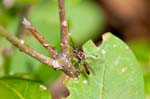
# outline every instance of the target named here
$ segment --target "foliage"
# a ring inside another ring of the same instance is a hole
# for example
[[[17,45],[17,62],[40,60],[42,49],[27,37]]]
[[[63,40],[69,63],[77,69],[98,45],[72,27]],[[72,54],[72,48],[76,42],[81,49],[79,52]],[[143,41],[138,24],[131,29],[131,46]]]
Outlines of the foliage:
[[[131,48],[135,54],[137,58],[140,63],[141,66],[143,70],[144,77],[145,87],[145,91],[146,99],[149,99],[150,97],[150,41],[143,39],[134,39],[136,40],[129,41],[128,44]]]
[[[89,75],[87,79],[83,76],[76,80],[72,79],[69,78],[66,82],[66,86],[68,87],[70,91],[70,96],[66,99],[80,99],[78,98],[82,97],[82,99],[131,99],[144,99],[144,83],[141,69],[134,55],[127,45],[125,44],[120,40],[111,34],[105,34],[103,37],[103,41],[100,47],[96,47],[91,41],[87,42],[83,47],[85,53],[91,56],[94,55],[98,55],[98,57],[101,57],[101,60],[96,60],[88,62],[95,72],[95,75],[91,74],[92,75]]]
[[[88,60],[89,65],[92,67],[95,73],[91,74],[88,76],[84,74],[76,80],[69,79],[65,82],[70,91],[70,96],[67,98],[76,99],[80,99],[82,96],[82,99],[92,99],[93,97],[97,98],[106,99],[144,99],[144,88],[142,76],[138,63],[130,49],[121,41],[117,38],[109,34],[105,34],[106,39],[105,39],[100,47],[95,47],[91,41],[87,42],[83,48],[86,54],[94,56],[98,54],[99,60]],[[19,51],[17,48],[15,48],[3,38],[0,37],[0,77],[5,77],[0,79],[0,98],[5,99],[10,98],[15,99],[19,98],[44,99],[49,99],[50,96],[47,90],[43,90],[40,88],[45,88],[41,83],[47,86],[55,82],[60,76],[63,72],[56,72],[52,69]],[[57,0],[51,0],[50,2],[46,0],[42,1],[43,0],[16,0],[13,6],[9,8],[4,8],[0,0],[0,24],[4,26],[11,32],[15,34],[17,30],[19,21],[22,13],[22,10],[25,5],[32,4],[33,6],[28,17],[33,24],[53,46],[55,46],[57,50],[60,50],[60,35],[58,9],[57,4]],[[101,8],[97,5],[91,2],[93,0],[66,0],[67,19],[69,23],[71,35],[73,39],[76,46],[79,47],[83,44],[88,40],[97,38],[102,30],[105,23],[105,16]],[[27,33],[26,37],[22,38],[27,44],[45,55],[50,56],[40,44],[32,37]],[[142,52],[140,55],[136,54],[141,61],[149,60],[145,53],[149,54],[149,49],[143,54]],[[149,75],[146,75],[145,78],[146,91],[148,95],[150,93],[149,86]],[[130,47],[136,52],[133,48],[137,48],[137,53],[141,50],[146,48],[134,46],[136,47]]]
[[[96,32],[98,36],[98,32],[95,31],[103,30],[99,28],[100,24],[102,26],[104,18],[103,13],[101,10],[99,13],[99,8],[94,4],[90,2],[82,2],[84,3],[79,2],[75,2],[73,3],[68,0],[66,3],[67,12],[70,25],[70,30],[72,34],[72,38],[76,38],[78,39],[73,41],[77,41],[78,45],[80,45],[88,39],[96,36]],[[12,76],[24,78],[33,79],[38,81],[42,81],[43,83],[47,85],[53,83],[60,76],[61,72],[56,72],[52,69],[30,57],[21,52],[16,48],[12,48],[13,52],[10,56],[4,57],[2,56],[3,59],[2,64],[4,67],[4,71],[2,75]],[[30,12],[29,17],[33,24],[52,45],[58,50],[60,50],[60,35],[59,22],[59,18],[57,2],[51,2],[53,1],[49,2],[44,2],[34,5],[33,6]],[[23,38],[22,38],[28,45],[42,53],[49,56],[47,52],[45,50],[35,38],[28,36]],[[19,18],[17,12],[16,17],[11,17],[10,15],[11,21],[5,26],[11,31],[15,33],[15,32],[17,28]],[[0,46],[2,46],[0,50],[6,50],[2,47],[6,48],[11,49],[11,45],[5,40],[1,39],[2,42]],[[77,38],[79,34],[83,34],[79,39]],[[84,23],[88,23],[81,25],[84,27],[81,27],[77,24],[81,24]],[[17,4],[21,3],[21,2],[16,1]],[[84,35],[89,35],[89,37],[85,37]],[[6,13],[2,13],[6,15],[8,14]],[[84,17],[86,16],[91,16],[89,17]],[[21,10],[19,10],[20,12],[21,14]],[[5,42],[5,46],[3,45]],[[19,64],[15,64],[19,62]],[[23,0],[22,2],[24,4]],[[41,71],[46,71],[44,72]]]
[[[3,99],[11,99],[9,98],[14,99],[51,99],[49,93],[49,92],[45,86],[33,81],[21,79],[13,78],[1,78],[0,81],[0,98]]]

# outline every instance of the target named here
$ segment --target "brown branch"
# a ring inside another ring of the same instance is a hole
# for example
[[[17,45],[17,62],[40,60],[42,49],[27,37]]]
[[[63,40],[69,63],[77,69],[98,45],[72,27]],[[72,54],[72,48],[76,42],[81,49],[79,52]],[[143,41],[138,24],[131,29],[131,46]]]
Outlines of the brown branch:
[[[48,50],[49,53],[53,55],[54,59],[58,53],[57,52],[54,47],[51,46],[48,42],[36,29],[28,20],[24,18],[22,23],[25,25],[25,26],[35,37],[43,46],[44,47]]]
[[[47,50],[52,54],[54,59],[52,59],[48,57],[44,56],[44,55],[37,52],[33,49],[29,47],[26,44],[25,45],[23,40],[20,40],[16,37],[8,33],[5,29],[0,26],[0,35],[4,36],[8,40],[14,45],[20,49],[22,51],[36,59],[50,66],[53,66],[54,69],[58,70],[60,69],[69,76],[73,78],[77,77],[81,74],[80,73],[73,65],[71,61],[71,57],[68,55],[70,55],[69,50],[68,38],[69,38],[68,34],[68,30],[66,18],[64,4],[64,0],[58,0],[59,8],[60,19],[61,35],[61,43],[62,51],[61,53],[57,53],[57,52],[48,42],[36,29],[30,22],[25,19],[24,19],[23,23],[26,27],[26,28],[32,32],[32,33]]]
[[[47,65],[52,67],[57,70],[61,70],[65,72],[64,73],[73,78],[80,76],[78,75],[80,74],[72,64],[65,54],[61,53],[59,53],[56,57],[56,59],[52,59],[43,55],[43,54],[38,53],[38,52],[31,48],[26,45],[23,40],[19,40],[18,38],[13,35],[9,33],[1,26],[0,27],[0,35],[4,37],[14,45],[20,49],[20,50],[36,59],[43,63],[47,64]]]
[[[78,77],[80,73],[78,72],[71,62],[70,52],[69,51],[70,47],[68,42],[69,36],[67,23],[65,9],[65,3],[64,1],[66,0],[58,0],[59,12],[60,22],[61,38],[61,49],[62,47],[61,51],[62,49],[61,56],[57,58],[58,62],[60,57],[63,61],[63,63],[61,62],[62,63],[63,71],[68,75],[70,75],[68,76],[75,78],[73,77]]]
[[[68,34],[68,30],[66,17],[65,8],[65,2],[64,1],[66,0],[58,0],[59,10],[60,23],[61,33],[61,42],[62,52],[68,54],[69,53],[69,49],[68,38],[69,37]]]
[[[51,66],[55,65],[53,64],[54,60],[48,57],[44,56],[44,55],[39,53],[33,49],[29,47],[25,44],[24,45],[24,41],[22,40],[20,40],[13,35],[9,33],[1,26],[0,27],[0,35],[4,37],[8,40],[14,45],[20,49],[22,51],[36,59],[43,63],[44,63],[50,66]]]

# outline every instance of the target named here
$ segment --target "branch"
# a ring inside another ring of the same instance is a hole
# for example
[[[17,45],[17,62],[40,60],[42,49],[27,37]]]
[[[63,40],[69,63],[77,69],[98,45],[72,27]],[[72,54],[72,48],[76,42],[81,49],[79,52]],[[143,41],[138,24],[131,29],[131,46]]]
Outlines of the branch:
[[[22,51],[36,59],[43,63],[44,63],[50,66],[54,66],[53,65],[54,60],[48,57],[44,56],[44,55],[39,53],[33,49],[29,47],[25,44],[24,45],[24,41],[22,40],[20,40],[13,35],[9,33],[1,26],[0,27],[0,35],[4,37],[8,40],[14,45],[20,49]]]
[[[28,20],[24,19],[24,21],[22,22],[26,27],[26,28],[32,32],[32,33],[39,41],[48,51],[48,52],[52,54],[54,59],[52,59],[48,57],[44,56],[44,55],[37,52],[33,49],[29,47],[26,44],[25,45],[23,40],[20,40],[16,37],[8,33],[5,29],[0,26],[0,35],[4,36],[8,40],[14,45],[20,49],[22,51],[36,59],[50,66],[53,66],[54,69],[58,70],[62,69],[60,70],[64,71],[64,73],[73,78],[79,77],[80,73],[73,65],[71,61],[71,59],[69,51],[70,47],[68,41],[69,36],[68,33],[68,29],[67,24],[66,17],[65,13],[64,0],[58,0],[59,10],[60,21],[61,35],[61,43],[62,51],[61,53],[57,53],[57,52],[48,42],[36,29]]]
[[[64,71],[65,74],[73,78],[80,76],[78,75],[80,74],[72,64],[71,62],[66,55],[67,54],[60,53],[57,55],[56,55],[55,59],[52,59],[43,55],[43,54],[38,53],[38,52],[31,48],[26,45],[23,40],[19,40],[18,38],[11,34],[7,32],[4,28],[0,26],[0,35],[4,37],[14,45],[20,49],[20,50],[36,59],[43,63],[47,64],[47,65],[52,67],[57,70],[61,70]]]
[[[25,26],[35,37],[43,46],[44,47],[48,50],[49,53],[53,55],[54,59],[56,57],[58,53],[57,52],[55,49],[55,48],[52,47],[48,42],[36,29],[25,17],[22,22]]]
[[[59,62],[59,58],[62,58],[63,62],[60,63],[62,63],[63,71],[68,75],[70,75],[68,76],[75,78],[73,77],[77,77],[81,74],[76,69],[71,62],[69,49],[70,49],[69,43],[68,42],[69,36],[67,23],[65,9],[65,5],[64,1],[66,0],[58,0],[59,12],[60,22],[61,38],[61,49],[62,47],[61,51],[62,49],[61,56],[57,59]]]
[[[69,49],[68,38],[69,38],[68,34],[68,30],[66,16],[65,9],[65,5],[64,0],[58,0],[59,10],[60,23],[61,33],[61,41],[62,53],[64,53],[68,54],[69,53]]]

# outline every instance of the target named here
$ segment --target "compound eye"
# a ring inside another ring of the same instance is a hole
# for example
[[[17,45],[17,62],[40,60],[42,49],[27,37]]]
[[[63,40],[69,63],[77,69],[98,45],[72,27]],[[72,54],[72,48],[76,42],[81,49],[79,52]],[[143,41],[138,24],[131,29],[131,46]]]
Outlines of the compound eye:
[[[78,49],[76,48],[72,51],[75,53],[79,52],[78,51]]]
[[[76,49],[72,52],[77,53],[77,49]]]

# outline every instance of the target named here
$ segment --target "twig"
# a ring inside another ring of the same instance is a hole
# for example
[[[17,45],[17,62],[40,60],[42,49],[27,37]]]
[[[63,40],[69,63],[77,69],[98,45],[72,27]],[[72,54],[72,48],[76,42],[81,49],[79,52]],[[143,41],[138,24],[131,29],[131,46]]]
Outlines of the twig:
[[[65,2],[64,1],[66,0],[58,0],[59,10],[60,21],[61,35],[61,42],[62,52],[68,54],[69,52],[69,47],[68,38],[69,38],[68,34],[68,30],[66,17],[65,8]]]
[[[0,27],[0,35],[4,37],[14,45],[20,49],[20,50],[36,59],[43,63],[47,64],[47,65],[52,67],[57,70],[61,70],[65,72],[64,73],[73,78],[80,76],[78,75],[80,74],[72,64],[70,60],[68,58],[66,54],[60,53],[57,55],[56,55],[55,59],[52,59],[43,55],[43,54],[38,53],[38,52],[31,48],[26,45],[23,40],[19,40],[18,38],[13,35],[9,33],[1,26]]]
[[[73,65],[71,61],[71,57],[68,55],[70,55],[69,51],[70,47],[68,41],[68,30],[66,18],[64,4],[64,0],[58,0],[59,8],[60,19],[61,33],[61,43],[62,51],[61,53],[57,53],[57,52],[48,42],[36,29],[30,22],[25,19],[24,19],[23,23],[26,27],[26,28],[32,32],[32,33],[39,41],[48,51],[50,53],[53,55],[53,59],[45,56],[44,55],[39,53],[33,49],[29,47],[26,44],[25,45],[23,40],[20,40],[16,37],[8,33],[4,28],[0,26],[0,35],[4,36],[8,40],[14,45],[18,47],[20,50],[33,57],[41,62],[42,62],[50,66],[53,66],[54,69],[59,70],[61,69],[65,73],[69,76],[73,78],[78,77],[80,73]]]
[[[69,51],[70,47],[68,42],[69,36],[67,23],[65,9],[65,3],[64,1],[66,0],[58,0],[59,11],[60,23],[61,37],[61,49],[62,47],[61,52],[61,56],[59,57],[63,58],[63,59],[65,63],[66,64],[62,63],[64,64],[63,67],[64,72],[68,73],[68,75],[69,75],[74,78],[74,77],[78,77],[80,73],[78,72],[71,62],[70,52]]]
[[[36,29],[25,17],[22,22],[29,31],[31,31],[31,32],[35,37],[43,46],[44,47],[48,50],[49,53],[53,55],[54,59],[58,53],[57,52],[54,47],[51,46],[48,42]]]
[[[43,63],[44,63],[50,66],[53,66],[53,62],[54,60],[39,53],[33,49],[29,47],[25,44],[24,45],[24,41],[22,40],[20,40],[13,35],[7,32],[4,28],[0,26],[0,35],[4,36],[4,37],[8,39],[6,40],[8,40],[14,45],[20,49],[22,51],[36,59]]]
[[[20,38],[25,34],[25,29],[22,23],[22,21],[24,17],[28,17],[28,15],[32,5],[30,4],[26,5],[25,5],[21,13],[21,15],[18,25],[17,34],[16,32],[17,35],[16,36]]]

